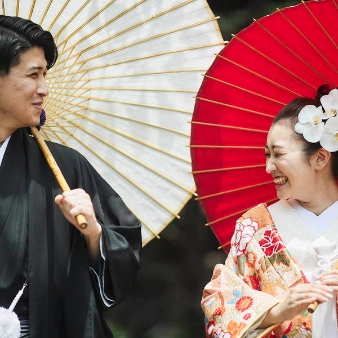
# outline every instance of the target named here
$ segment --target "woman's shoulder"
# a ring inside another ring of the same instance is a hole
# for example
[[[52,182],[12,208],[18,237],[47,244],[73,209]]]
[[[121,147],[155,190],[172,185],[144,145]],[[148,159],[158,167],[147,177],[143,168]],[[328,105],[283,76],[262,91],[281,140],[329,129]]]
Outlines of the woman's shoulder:
[[[265,203],[261,203],[251,208],[243,214],[242,215],[237,221],[237,223],[239,223],[249,219],[252,221],[258,222],[260,223],[268,218],[269,218],[270,214],[268,209],[268,205]]]

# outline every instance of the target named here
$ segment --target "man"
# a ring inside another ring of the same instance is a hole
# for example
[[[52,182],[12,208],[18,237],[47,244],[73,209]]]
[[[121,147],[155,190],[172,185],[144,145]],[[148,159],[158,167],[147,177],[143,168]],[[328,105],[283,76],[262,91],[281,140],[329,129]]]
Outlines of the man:
[[[113,337],[103,317],[103,311],[121,302],[131,288],[139,269],[139,258],[141,246],[141,225],[113,189],[109,186],[84,157],[74,150],[51,142],[47,144],[72,190],[62,193],[36,141],[29,133],[29,128],[39,124],[44,98],[49,94],[44,76],[57,60],[58,52],[52,35],[33,22],[17,17],[0,16],[0,194],[0,306],[8,308],[25,281],[27,286],[15,309],[21,323],[21,337],[44,338],[62,337],[87,338]],[[80,213],[86,218],[87,226],[84,230],[77,224],[76,217]]]

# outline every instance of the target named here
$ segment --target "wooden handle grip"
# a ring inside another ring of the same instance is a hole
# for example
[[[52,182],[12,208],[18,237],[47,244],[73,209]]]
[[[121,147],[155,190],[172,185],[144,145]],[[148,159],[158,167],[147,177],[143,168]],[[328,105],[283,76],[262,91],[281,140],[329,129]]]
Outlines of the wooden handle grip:
[[[318,305],[318,302],[316,301],[314,302],[308,306],[308,309],[307,309],[309,313],[313,313],[316,309]]]
[[[43,154],[46,159],[48,164],[52,171],[60,187],[63,192],[68,191],[70,190],[69,186],[64,177],[59,167],[49,149],[37,128],[35,127],[31,127],[31,131],[33,135],[41,149]],[[82,214],[80,214],[76,216],[76,218],[77,222],[81,229],[85,229],[87,226],[87,222],[85,218]]]

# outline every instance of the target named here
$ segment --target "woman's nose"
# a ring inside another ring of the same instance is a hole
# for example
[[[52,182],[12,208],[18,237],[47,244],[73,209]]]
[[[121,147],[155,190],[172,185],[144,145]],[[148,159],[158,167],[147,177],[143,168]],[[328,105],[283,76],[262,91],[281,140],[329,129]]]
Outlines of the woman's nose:
[[[275,162],[270,158],[268,158],[266,162],[266,172],[270,174],[273,171],[277,169]]]

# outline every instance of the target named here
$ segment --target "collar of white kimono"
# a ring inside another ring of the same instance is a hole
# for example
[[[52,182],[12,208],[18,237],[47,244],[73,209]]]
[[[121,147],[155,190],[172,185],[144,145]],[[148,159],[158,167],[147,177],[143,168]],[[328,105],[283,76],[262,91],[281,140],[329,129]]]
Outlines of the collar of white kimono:
[[[0,165],[1,165],[3,157],[5,153],[8,143],[10,139],[11,135],[2,143],[2,145],[0,147]]]

